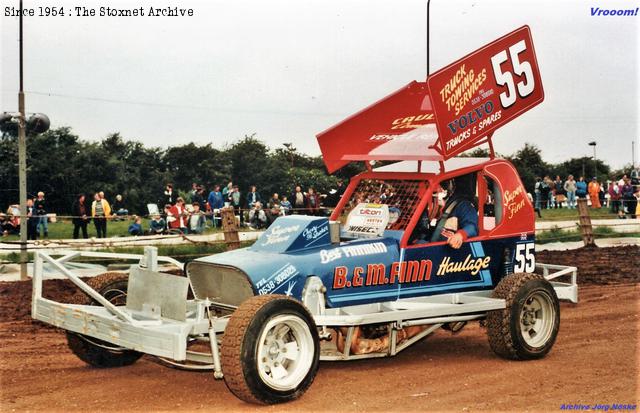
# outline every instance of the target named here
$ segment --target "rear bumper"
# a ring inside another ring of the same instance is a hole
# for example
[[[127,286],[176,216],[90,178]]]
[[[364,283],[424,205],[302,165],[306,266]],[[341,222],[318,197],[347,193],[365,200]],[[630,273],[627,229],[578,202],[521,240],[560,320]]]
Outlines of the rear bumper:
[[[577,267],[538,263],[537,262],[536,267],[537,272],[550,282],[556,292],[558,299],[569,301],[573,303],[578,303]],[[560,277],[564,279],[564,281],[559,281]]]

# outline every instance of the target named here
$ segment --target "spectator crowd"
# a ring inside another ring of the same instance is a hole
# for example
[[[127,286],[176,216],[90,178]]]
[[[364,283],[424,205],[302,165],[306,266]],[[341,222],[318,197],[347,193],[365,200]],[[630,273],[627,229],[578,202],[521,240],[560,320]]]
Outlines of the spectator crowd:
[[[619,179],[615,179],[601,184],[595,176],[588,183],[582,175],[577,181],[571,174],[564,181],[559,175],[552,179],[548,175],[543,178],[536,177],[534,192],[534,206],[536,210],[564,208],[574,209],[577,205],[577,199],[586,198],[591,208],[598,209],[606,207],[620,219],[631,218],[636,218],[640,204],[640,186],[638,182],[634,182],[625,174]]]
[[[312,186],[305,190],[297,184],[288,195],[274,193],[265,198],[256,186],[250,186],[245,193],[231,181],[223,187],[215,185],[208,191],[201,184],[193,183],[189,192],[179,195],[171,183],[167,184],[157,202],[147,204],[149,221],[147,228],[141,216],[131,215],[123,194],[116,194],[112,204],[108,201],[103,191],[96,191],[92,197],[80,193],[73,202],[71,220],[73,227],[73,238],[89,238],[92,222],[97,238],[105,238],[108,234],[108,222],[113,221],[131,221],[127,231],[131,235],[153,235],[174,233],[201,234],[208,227],[221,227],[221,209],[227,207],[233,208],[241,226],[257,229],[265,229],[279,216],[292,214],[325,215],[336,206],[347,186],[339,179],[336,186],[325,194],[317,193]],[[606,207],[620,218],[636,218],[640,213],[640,183],[626,175],[601,184],[595,177],[587,182],[582,176],[576,180],[572,174],[563,179],[559,176],[536,178],[533,198],[535,210],[565,208],[574,209],[577,205],[577,199],[586,198],[593,209]],[[44,192],[38,192],[36,196],[27,200],[27,215],[26,220],[28,239],[48,238],[49,211]],[[10,205],[5,214],[0,212],[0,230],[3,235],[19,234],[21,222],[18,205]]]
[[[131,221],[127,231],[131,235],[154,235],[175,233],[190,234],[202,234],[207,227],[221,227],[221,210],[226,207],[232,208],[239,221],[240,225],[252,229],[265,229],[279,216],[293,214],[317,215],[328,214],[328,208],[336,206],[346,187],[342,180],[338,180],[337,185],[326,194],[318,194],[312,186],[305,191],[300,185],[295,186],[289,196],[276,193],[265,199],[256,186],[251,186],[244,194],[238,186],[230,182],[221,189],[220,185],[215,185],[207,192],[202,184],[193,183],[190,191],[186,195],[180,196],[171,183],[167,184],[157,202],[147,204],[149,222],[146,228],[141,216],[129,214],[129,209],[122,194],[117,194],[111,204],[103,191],[96,191],[91,199],[85,194],[79,194],[73,202],[70,219],[73,226],[73,238],[89,238],[92,222],[97,238],[107,238],[109,221]],[[44,192],[39,192],[36,197],[27,200],[27,215],[26,220],[28,239],[48,238],[48,223],[50,219]],[[11,205],[6,213],[0,213],[0,229],[3,235],[19,234],[21,222],[18,205]]]

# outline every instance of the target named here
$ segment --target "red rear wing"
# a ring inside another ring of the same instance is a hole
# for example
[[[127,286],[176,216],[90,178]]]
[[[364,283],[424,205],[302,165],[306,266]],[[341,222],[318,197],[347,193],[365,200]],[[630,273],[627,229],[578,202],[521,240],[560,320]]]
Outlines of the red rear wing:
[[[545,98],[529,27],[525,26],[485,46],[431,75],[426,82],[413,82],[316,136],[328,171],[332,173],[352,161],[389,160],[443,161],[487,141],[495,130],[540,103]]]

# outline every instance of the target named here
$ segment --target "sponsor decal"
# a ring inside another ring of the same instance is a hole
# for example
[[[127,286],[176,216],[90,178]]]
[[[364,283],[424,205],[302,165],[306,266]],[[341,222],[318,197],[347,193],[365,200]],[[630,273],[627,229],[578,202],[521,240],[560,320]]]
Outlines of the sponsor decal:
[[[363,287],[398,284],[416,283],[429,280],[431,276],[432,264],[431,260],[411,260],[413,261],[393,262],[390,267],[389,277],[386,276],[386,268],[385,264],[380,263],[363,266],[355,266],[351,272],[346,266],[339,266],[334,269],[333,282],[333,290],[348,288]]]
[[[369,137],[369,141],[429,141],[430,137],[419,133],[413,134],[410,132],[405,132],[402,134],[395,135],[393,134],[375,134]],[[416,128],[428,127],[428,125],[432,125],[430,123],[422,125],[417,125]]]
[[[365,223],[366,226],[376,226],[381,224],[385,221],[381,218],[366,218],[364,223]]]
[[[327,222],[319,226],[315,226],[307,228],[303,231],[302,235],[306,241],[314,241],[321,237],[329,232],[329,227]]]
[[[489,263],[492,257],[488,257],[473,258],[469,253],[463,262],[451,262],[450,257],[445,257],[438,267],[437,276],[444,276],[451,273],[468,272],[472,275],[478,274],[481,270],[489,268]]]
[[[374,141],[380,141],[380,140],[384,141],[388,141],[395,140],[398,136],[399,135],[381,134],[375,134],[377,135],[372,135],[369,139],[369,140]]]
[[[450,157],[467,149],[499,127],[505,124],[541,102],[544,97],[543,89],[532,40],[529,28],[525,26],[481,48],[431,75],[427,80],[443,155]]]
[[[369,234],[377,234],[377,230],[375,227],[365,226],[349,225],[351,226],[347,226],[346,232],[355,232]]]
[[[282,243],[288,241],[292,234],[298,233],[300,226],[296,225],[285,227],[278,225],[274,225],[265,233],[266,241],[260,245],[264,246]]]
[[[513,190],[514,191],[505,190],[504,195],[504,203],[505,209],[508,213],[508,219],[510,219],[524,207],[525,203],[525,194],[523,186],[519,185],[517,189]]]
[[[349,246],[339,247],[329,250],[321,250],[320,255],[321,263],[326,264],[345,257],[346,258],[364,256],[385,253],[388,251],[386,245],[381,242],[375,242],[377,243]]]
[[[345,231],[355,233],[370,235],[381,235],[383,234],[389,220],[389,207],[385,204],[360,203],[349,213],[345,227]]]
[[[402,129],[414,129],[419,127],[424,126],[425,122],[421,123],[416,123],[423,121],[434,121],[434,113],[426,113],[412,116],[401,117],[396,119],[392,122],[391,130]]]
[[[378,207],[366,207],[368,208],[363,208],[359,209],[358,214],[363,215],[376,216],[380,216],[383,214],[382,210]]]
[[[462,110],[465,106],[476,94],[487,79],[487,69],[483,68],[478,74],[473,69],[467,70],[466,64],[462,64],[444,86],[440,89],[439,94],[442,102],[446,103],[448,111],[455,111],[455,115],[459,115]]]
[[[295,266],[289,263],[287,263],[273,274],[267,278],[262,279],[255,284],[259,295],[263,295],[273,293],[299,273]],[[291,291],[295,282],[289,286],[287,291]]]

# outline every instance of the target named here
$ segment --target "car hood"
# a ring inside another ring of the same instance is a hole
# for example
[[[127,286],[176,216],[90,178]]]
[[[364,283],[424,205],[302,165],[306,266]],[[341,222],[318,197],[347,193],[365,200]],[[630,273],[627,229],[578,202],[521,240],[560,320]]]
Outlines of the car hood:
[[[308,240],[302,235],[305,228],[299,228],[297,233],[290,233],[291,240],[284,241],[277,247],[286,251],[280,252],[274,251],[276,243],[266,243],[270,238],[264,235],[259,238],[253,246],[197,259],[197,262],[236,268],[246,274],[253,287],[255,294],[284,294],[301,298],[304,285],[308,276],[314,275],[322,278],[326,285],[331,278],[335,267],[341,265],[353,265],[357,263],[364,263],[373,258],[379,261],[391,262],[398,259],[398,241],[393,238],[379,238],[361,239],[331,244],[328,237],[328,233],[319,235],[317,246],[309,245],[314,239]],[[327,219],[308,217],[312,219],[309,226],[319,228],[316,233],[322,232],[322,224],[315,221],[324,221],[328,225]],[[279,229],[270,233],[280,237]],[[303,222],[302,219],[294,222]]]

